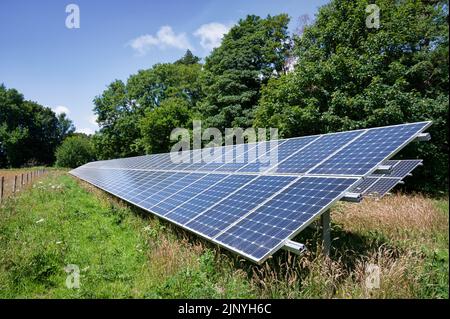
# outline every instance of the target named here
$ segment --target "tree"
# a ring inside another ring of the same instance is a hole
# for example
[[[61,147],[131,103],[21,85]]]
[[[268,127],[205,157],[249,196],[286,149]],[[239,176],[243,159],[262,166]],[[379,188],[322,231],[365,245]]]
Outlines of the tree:
[[[141,143],[143,137],[139,123],[149,111],[159,108],[165,100],[174,98],[185,101],[190,110],[202,97],[201,88],[198,79],[201,69],[201,65],[197,63],[179,63],[167,64],[157,64],[150,69],[140,71],[129,78],[126,84],[121,81],[115,81],[99,96],[94,101],[95,106],[94,111],[97,115],[100,130],[94,137],[93,141],[99,157],[103,159],[140,155],[151,149],[148,145]],[[190,54],[186,53],[183,59]]]
[[[426,164],[417,180],[427,183],[425,187],[448,190],[448,25],[447,21],[448,7],[445,1],[398,1],[382,0],[375,2],[380,8],[381,24],[379,29],[365,27],[367,0],[351,1],[335,0],[320,9],[315,23],[305,29],[303,34],[296,38],[295,51],[298,61],[294,72],[273,79],[263,88],[254,125],[279,127],[281,135],[286,137],[427,120],[435,121],[430,130],[433,138],[431,143],[414,144],[402,154],[421,156]]]
[[[56,165],[59,167],[75,168],[82,165],[95,160],[95,151],[90,139],[84,136],[79,135],[67,137],[61,145],[57,148],[56,155]]]
[[[0,163],[1,167],[9,166],[16,167],[27,165],[28,162],[48,165],[53,163],[55,158],[54,154],[56,147],[60,144],[64,134],[71,130],[70,124],[66,132],[61,132],[61,124],[55,114],[50,108],[44,107],[34,102],[28,101],[17,90],[11,89],[6,89],[5,85],[0,85]],[[65,126],[71,121],[64,117],[59,120],[65,120]]]
[[[58,131],[59,139],[61,142],[68,136],[74,134],[75,130],[75,127],[72,120],[69,119],[65,113],[62,113],[57,115],[58,125]]]
[[[95,106],[94,110],[97,115],[97,121],[100,127],[100,131],[93,140],[98,155],[100,159],[105,159],[138,155],[137,154],[134,143],[140,135],[137,125],[139,117],[142,112],[136,102],[131,100],[126,86],[122,81],[116,80],[110,84],[106,90],[99,96],[94,99]]]
[[[265,19],[252,15],[242,20],[225,35],[220,46],[214,49],[211,55],[207,57],[202,76],[203,89],[206,97],[199,105],[199,111],[203,116],[207,126],[212,126],[223,130],[228,127],[238,126],[243,127],[252,126],[253,112],[259,98],[261,85],[265,84],[272,77],[276,77],[283,69],[290,45],[288,40],[287,27],[289,20],[287,15],[283,14],[273,17],[269,16]]]
[[[175,64],[179,64],[190,65],[197,64],[200,62],[200,58],[196,56],[188,49],[183,57],[179,59],[175,62]]]
[[[183,99],[175,97],[173,97],[163,101],[159,107],[147,111],[144,118],[141,119],[140,124],[142,135],[140,142],[146,153],[157,153],[170,152],[170,148],[174,142],[170,140],[170,135],[173,129],[178,128],[185,128],[191,123],[191,114],[189,105],[187,101]]]

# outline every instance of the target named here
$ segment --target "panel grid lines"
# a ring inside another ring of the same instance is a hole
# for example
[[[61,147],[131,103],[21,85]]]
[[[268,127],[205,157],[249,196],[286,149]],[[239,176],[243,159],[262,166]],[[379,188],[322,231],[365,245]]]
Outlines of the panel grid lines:
[[[386,161],[428,127],[429,121],[409,124],[279,140],[275,143],[277,162],[263,162],[271,150],[265,148],[271,141],[207,149],[217,161],[212,163],[203,162],[203,150],[184,151],[177,154],[165,153],[89,163],[71,171],[71,174],[114,195],[217,244],[233,251],[257,263],[261,263],[302,230],[350,190],[366,187],[368,191],[381,193],[388,191],[420,164],[419,160],[403,161]],[[380,163],[392,163],[392,171],[388,174],[373,175]],[[173,161],[173,155],[182,156],[190,161]],[[219,162],[228,156],[233,157],[232,161]],[[194,160],[202,160],[196,164]]]

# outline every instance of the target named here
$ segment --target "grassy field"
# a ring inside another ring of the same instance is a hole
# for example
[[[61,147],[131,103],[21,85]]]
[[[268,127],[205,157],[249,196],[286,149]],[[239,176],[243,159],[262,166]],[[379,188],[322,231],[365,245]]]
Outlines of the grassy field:
[[[309,229],[296,238],[309,246],[309,252],[300,257],[280,251],[262,266],[257,266],[212,245],[176,227],[152,217],[138,209],[125,204],[86,184],[62,172],[54,171],[38,181],[27,191],[6,200],[0,208],[0,297],[7,298],[332,298],[448,298],[449,249],[448,234],[448,199],[432,199],[419,195],[395,195],[378,201],[366,200],[359,204],[340,203],[332,211],[332,231],[333,247],[330,260],[323,257],[318,246],[320,235],[318,230]],[[80,270],[80,289],[68,289],[65,284],[67,275],[65,267],[70,264],[76,264]],[[366,285],[366,269],[369,264],[376,264],[380,270],[380,288],[368,289]]]

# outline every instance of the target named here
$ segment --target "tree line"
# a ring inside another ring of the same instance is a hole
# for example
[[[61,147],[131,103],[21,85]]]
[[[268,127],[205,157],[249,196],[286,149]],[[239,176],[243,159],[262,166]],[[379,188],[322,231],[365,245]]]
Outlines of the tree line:
[[[427,120],[434,121],[430,130],[432,141],[425,143],[413,143],[401,154],[406,158],[424,158],[425,165],[408,184],[416,189],[448,192],[448,66],[448,2],[439,0],[406,0],[402,1],[380,0],[376,2],[380,10],[380,28],[371,28],[366,25],[368,0],[334,0],[321,7],[313,22],[292,35],[288,31],[289,16],[284,14],[262,18],[254,15],[243,18],[223,37],[221,45],[213,50],[203,61],[189,51],[174,63],[160,63],[130,76],[126,81],[116,80],[110,83],[104,91],[94,99],[94,109],[100,129],[91,139],[96,159],[107,159],[170,151],[173,142],[169,139],[172,129],[178,127],[190,128],[193,120],[202,120],[203,127],[215,127],[223,130],[229,127],[277,127],[281,137],[300,136]],[[20,130],[9,139],[20,138]]]
[[[0,87],[0,168],[5,167],[17,167],[43,165],[50,165],[54,163],[55,159],[55,152],[58,147],[66,137],[74,133],[75,128],[71,120],[67,118],[65,112],[57,115],[49,108],[32,101],[26,100],[16,89],[7,89],[3,83]]]
[[[223,130],[228,127],[277,127],[282,138],[428,120],[433,120],[431,143],[413,143],[401,154],[406,158],[424,158],[425,164],[411,185],[430,190],[448,190],[448,6],[446,1],[377,1],[380,11],[380,25],[379,29],[366,27],[368,0],[351,1],[334,0],[320,9],[313,23],[304,27],[301,33],[289,35],[288,30],[289,17],[285,14],[263,18],[251,15],[239,21],[224,37],[220,46],[214,49],[202,64],[189,50],[183,58],[173,63],[159,64],[130,76],[126,82],[115,80],[94,102],[100,130],[94,137],[98,157],[104,159],[170,151],[171,143],[168,137],[174,127],[191,127],[193,119],[203,120],[203,127],[215,127]]]

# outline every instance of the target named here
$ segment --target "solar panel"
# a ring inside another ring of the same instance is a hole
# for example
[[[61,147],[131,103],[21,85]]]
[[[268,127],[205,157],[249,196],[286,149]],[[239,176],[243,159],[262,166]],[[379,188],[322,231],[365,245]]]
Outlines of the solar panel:
[[[368,177],[366,178],[361,180],[353,187],[352,192],[364,194],[362,195],[368,195],[367,191],[379,178]]]
[[[282,141],[274,142],[263,142],[258,144],[258,155],[255,160],[249,162],[242,166],[238,171],[241,172],[262,172],[274,169],[279,162],[284,160],[290,157],[294,153],[304,148],[314,141],[320,137],[318,136],[310,136],[306,137],[294,138]],[[274,162],[273,160],[273,154],[277,155]]]
[[[423,122],[416,123],[377,128],[367,130],[353,141],[341,149],[331,157],[309,172],[315,174],[344,175],[355,175],[363,176],[374,171],[378,165],[395,154],[403,147],[411,141],[431,123]]]
[[[214,205],[200,215],[190,221],[187,226],[207,236],[212,237],[216,235],[222,230],[236,221],[247,213],[257,205],[287,185],[295,179],[294,177],[266,176],[261,176],[242,188],[235,194]]]
[[[383,165],[388,165],[392,167],[392,169],[390,173],[388,173],[380,175],[376,174],[372,174],[372,176],[377,177],[375,176],[381,177],[379,176],[386,177],[398,177],[403,179],[404,178],[409,175],[412,171],[422,164],[422,160],[388,160],[383,163]]]
[[[223,174],[204,174],[204,176],[179,190],[171,190],[171,195],[167,197],[163,200],[153,205],[150,205],[145,201],[138,203],[147,209],[151,211],[157,212],[161,215],[165,215],[189,200],[196,197],[202,192],[210,187],[215,185],[230,175]]]
[[[305,173],[310,169],[324,160],[337,150],[341,148],[356,137],[361,135],[364,131],[351,131],[349,132],[332,134],[319,136],[314,142],[301,149],[285,160],[280,162],[275,169],[278,173]]]
[[[383,165],[388,165],[392,167],[391,173],[381,174],[372,174],[367,178],[366,178],[356,185],[352,190],[352,192],[357,192],[362,194],[366,196],[374,196],[381,197],[389,192],[406,177],[410,175],[410,174],[414,169],[422,164],[422,160],[388,160],[383,163]]]
[[[365,191],[365,194],[372,195],[374,195],[380,197],[384,196],[386,194],[398,184],[402,181],[401,180],[397,178],[379,178]]]
[[[395,178],[397,182],[416,164],[409,162],[393,162],[392,178],[382,175],[369,175],[429,126],[430,122],[409,124],[273,141],[189,151],[176,154],[165,153],[89,163],[69,172],[75,176],[156,215],[260,264],[349,191],[365,187],[381,193],[389,186],[388,180]],[[173,162],[172,155],[181,155],[189,161],[183,162]],[[209,153],[212,161],[205,163],[202,157]],[[375,182],[381,179],[386,180],[375,189]],[[275,155],[276,162],[266,160]],[[231,154],[232,162],[224,161]]]
[[[243,219],[225,229],[215,237],[219,243],[236,249],[244,255],[251,256],[258,261],[269,255],[281,245],[287,238],[296,234],[306,225],[315,219],[317,215],[342,196],[358,179],[352,178],[301,177],[286,190],[286,191],[265,202]]]
[[[165,216],[180,223],[184,224],[195,218],[204,211],[225,197],[231,194],[245,184],[249,182],[257,176],[245,175],[231,175],[185,202],[171,211]]]

